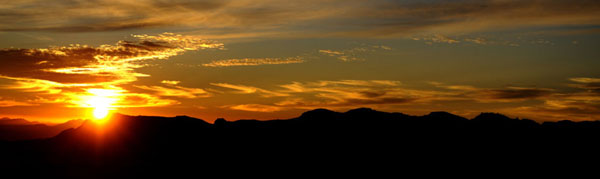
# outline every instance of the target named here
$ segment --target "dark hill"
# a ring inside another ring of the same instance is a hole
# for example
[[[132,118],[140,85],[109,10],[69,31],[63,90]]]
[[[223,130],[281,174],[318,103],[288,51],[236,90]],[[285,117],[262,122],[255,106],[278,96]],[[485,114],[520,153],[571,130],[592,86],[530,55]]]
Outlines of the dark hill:
[[[202,120],[185,116],[165,117],[113,115],[106,123],[101,124],[88,120],[78,128],[66,130],[50,139],[0,143],[0,168],[31,177],[96,178],[127,178],[162,177],[177,178],[178,174],[203,176],[210,174],[227,175],[228,171],[246,175],[264,172],[271,174],[275,171],[286,172],[284,176],[297,175],[322,169],[329,173],[338,171],[330,167],[341,168],[345,171],[371,171],[375,168],[384,170],[388,164],[407,163],[413,165],[432,160],[459,161],[468,159],[509,160],[526,156],[530,159],[546,156],[540,152],[557,149],[561,146],[577,147],[588,144],[600,134],[600,122],[573,122],[569,121],[538,123],[530,120],[509,118],[500,114],[484,113],[470,120],[445,112],[433,112],[424,116],[412,116],[399,113],[388,113],[365,108],[359,108],[343,113],[322,109],[307,111],[297,118],[265,121],[251,120],[228,121],[219,118],[213,125]],[[530,155],[534,150],[538,154]]]
[[[44,124],[35,122],[31,122],[24,119],[12,119],[4,118],[0,120],[0,141],[9,141],[26,140],[48,138],[55,136],[66,129],[79,127],[83,122],[83,120],[71,120],[64,123],[52,125]]]

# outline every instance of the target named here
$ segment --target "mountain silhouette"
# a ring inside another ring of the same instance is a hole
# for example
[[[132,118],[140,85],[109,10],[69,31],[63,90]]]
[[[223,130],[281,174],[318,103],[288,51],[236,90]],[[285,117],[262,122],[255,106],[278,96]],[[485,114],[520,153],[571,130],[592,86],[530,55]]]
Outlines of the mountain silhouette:
[[[0,121],[0,141],[9,141],[26,140],[48,138],[55,136],[66,129],[79,127],[84,121],[82,120],[71,120],[64,123],[56,124],[52,125],[50,124],[43,124],[38,122],[34,122],[28,121],[24,119],[16,119],[2,118]]]
[[[423,116],[413,116],[400,113],[388,113],[360,107],[343,113],[322,109],[309,110],[296,118],[281,120],[246,120],[228,121],[221,118],[211,124],[199,119],[186,116],[171,117],[114,115],[105,123],[86,121],[76,128],[67,129],[52,138],[22,141],[0,142],[0,168],[29,177],[94,178],[121,178],[170,177],[196,175],[222,175],[234,171],[239,174],[260,174],[265,171],[271,174],[275,171],[284,172],[288,175],[324,171],[328,173],[338,172],[331,167],[342,168],[344,172],[380,170],[387,168],[389,162],[418,164],[430,160],[454,161],[479,158],[484,155],[488,161],[521,158],[534,159],[545,154],[535,155],[522,151],[551,152],[561,146],[575,147],[588,144],[600,135],[600,122],[593,121],[581,122],[565,121],[537,123],[531,120],[510,118],[497,113],[483,113],[470,120],[447,112],[433,112]]]

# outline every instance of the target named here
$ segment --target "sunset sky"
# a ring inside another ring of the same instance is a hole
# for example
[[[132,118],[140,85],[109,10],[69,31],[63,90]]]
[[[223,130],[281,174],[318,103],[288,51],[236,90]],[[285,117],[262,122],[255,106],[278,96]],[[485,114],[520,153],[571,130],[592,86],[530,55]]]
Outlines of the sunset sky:
[[[212,121],[221,116],[229,120],[292,118],[309,109],[324,108],[340,111],[361,107],[385,111],[421,115],[434,111],[445,111],[471,118],[481,112],[499,112],[511,117],[530,118],[538,121],[575,120],[600,120],[600,1],[594,0],[417,0],[314,0],[294,1],[272,0],[147,0],[130,1],[114,0],[17,0],[0,0],[0,116],[48,122],[92,118],[107,111],[132,115],[152,115],[165,116],[186,115]]]

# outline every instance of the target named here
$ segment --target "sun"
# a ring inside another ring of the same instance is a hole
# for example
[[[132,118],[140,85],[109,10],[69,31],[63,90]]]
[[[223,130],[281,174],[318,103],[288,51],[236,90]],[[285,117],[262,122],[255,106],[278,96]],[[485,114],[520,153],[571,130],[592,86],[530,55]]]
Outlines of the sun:
[[[85,102],[84,101],[86,107],[93,108],[92,117],[96,120],[101,120],[106,119],[112,109],[113,111],[115,107],[113,105],[119,101],[119,96],[121,95],[119,90],[105,89],[88,89],[87,91],[90,95],[86,97]]]
[[[93,110],[93,117],[96,119],[103,119],[107,117],[109,113],[110,108],[100,107],[95,107]]]

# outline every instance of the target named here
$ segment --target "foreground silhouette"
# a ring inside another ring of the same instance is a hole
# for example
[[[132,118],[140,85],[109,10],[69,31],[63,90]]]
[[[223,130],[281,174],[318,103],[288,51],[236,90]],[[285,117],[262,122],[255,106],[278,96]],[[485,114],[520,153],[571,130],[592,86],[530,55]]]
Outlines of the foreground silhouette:
[[[424,116],[411,116],[399,113],[388,113],[361,108],[342,113],[321,109],[309,111],[294,119],[265,121],[251,120],[227,121],[221,118],[211,124],[199,119],[183,116],[171,118],[161,117],[114,115],[107,123],[84,122],[80,127],[66,130],[54,137],[46,139],[0,143],[1,167],[5,172],[13,172],[23,176],[81,178],[105,178],[148,177],[184,175],[206,175],[210,174],[227,175],[226,171],[245,174],[277,171],[298,174],[323,170],[329,173],[336,172],[332,167],[343,167],[345,172],[381,170],[399,163],[422,164],[433,159],[437,161],[459,161],[484,157],[486,161],[496,159],[543,159],[548,157],[544,155],[531,155],[564,147],[590,147],[600,132],[600,122],[575,122],[567,121],[538,123],[525,119],[512,119],[496,113],[483,113],[471,120],[445,112],[434,112]]]
[[[9,141],[26,140],[46,138],[54,137],[66,129],[79,127],[83,122],[83,120],[71,120],[64,123],[54,124],[54,125],[28,121],[24,119],[18,119],[0,118],[0,141]]]

